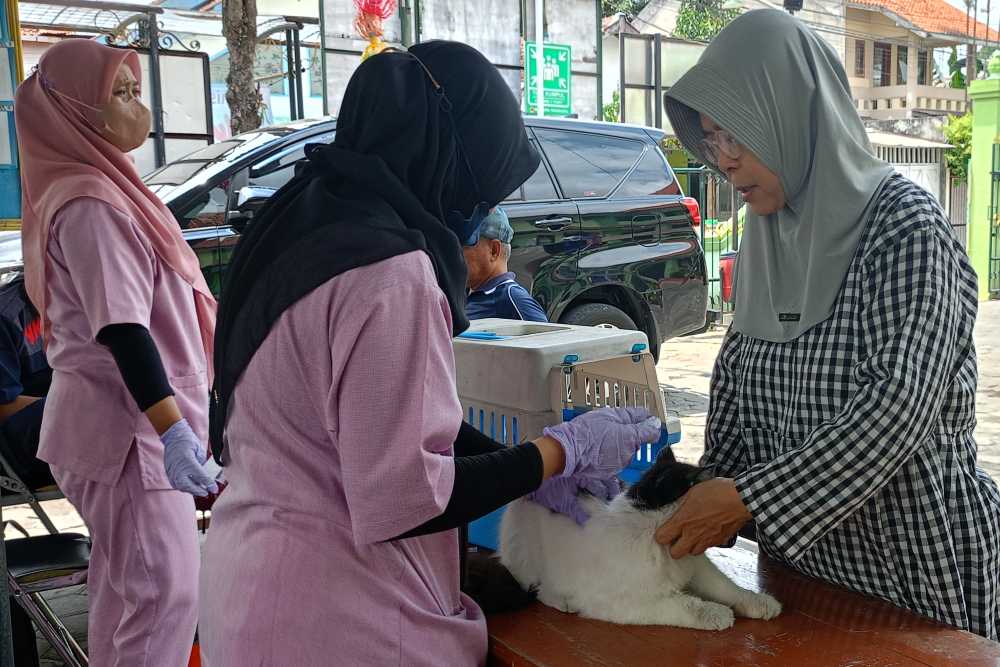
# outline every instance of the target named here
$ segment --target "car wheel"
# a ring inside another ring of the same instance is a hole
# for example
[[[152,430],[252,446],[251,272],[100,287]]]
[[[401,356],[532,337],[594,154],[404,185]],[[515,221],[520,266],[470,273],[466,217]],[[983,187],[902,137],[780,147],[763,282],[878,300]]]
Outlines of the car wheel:
[[[619,308],[604,303],[589,303],[574,308],[567,312],[561,319],[561,323],[584,326],[593,326],[618,329],[639,330],[630,316]]]
[[[593,326],[618,329],[635,330],[641,330],[629,315],[617,307],[601,303],[588,303],[571,309],[561,317],[560,322],[566,324],[585,326]],[[653,355],[654,361],[658,361],[660,344],[655,344],[650,351]]]

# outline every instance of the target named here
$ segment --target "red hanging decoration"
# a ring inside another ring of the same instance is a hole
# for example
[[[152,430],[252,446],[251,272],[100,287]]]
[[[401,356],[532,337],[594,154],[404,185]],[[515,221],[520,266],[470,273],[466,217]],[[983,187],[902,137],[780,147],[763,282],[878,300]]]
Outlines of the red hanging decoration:
[[[383,21],[391,17],[396,10],[396,0],[353,0],[358,12],[354,22],[355,28],[360,36],[370,42],[362,55],[362,61],[386,49],[387,46],[382,39],[384,33],[383,26]]]

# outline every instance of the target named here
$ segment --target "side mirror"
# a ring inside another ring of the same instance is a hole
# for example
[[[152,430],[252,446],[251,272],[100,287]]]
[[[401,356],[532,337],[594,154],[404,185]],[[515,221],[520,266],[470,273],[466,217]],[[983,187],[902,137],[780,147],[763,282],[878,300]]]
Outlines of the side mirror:
[[[236,210],[230,212],[229,217],[230,225],[240,234],[252,220],[255,214],[264,206],[277,190],[273,188],[260,186],[246,186],[237,191]]]

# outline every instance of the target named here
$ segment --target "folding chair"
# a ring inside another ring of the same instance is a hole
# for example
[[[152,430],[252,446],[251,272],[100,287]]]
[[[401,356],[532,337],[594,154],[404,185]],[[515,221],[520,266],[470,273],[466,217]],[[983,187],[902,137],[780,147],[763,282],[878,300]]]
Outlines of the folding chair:
[[[57,534],[58,530],[39,502],[49,500],[65,498],[62,492],[53,484],[36,489],[32,489],[16,472],[0,449],[0,507],[6,507],[25,504],[30,506],[49,534]],[[0,439],[4,438],[0,433]]]
[[[89,664],[86,654],[45,600],[42,593],[79,584],[85,577],[90,555],[90,541],[86,536],[74,533],[57,533],[46,535],[4,540],[6,555],[6,582],[10,599],[18,605],[59,655],[68,667],[84,667]],[[15,485],[10,478],[0,474],[0,486],[7,488]]]

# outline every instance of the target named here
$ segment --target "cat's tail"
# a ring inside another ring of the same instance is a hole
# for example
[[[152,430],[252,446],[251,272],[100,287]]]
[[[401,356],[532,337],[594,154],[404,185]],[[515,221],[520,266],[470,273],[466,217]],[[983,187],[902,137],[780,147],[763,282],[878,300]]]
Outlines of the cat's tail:
[[[505,566],[495,556],[482,552],[472,552],[467,555],[466,583],[463,589],[480,607],[487,614],[509,612],[524,608],[535,602],[538,588],[534,587],[525,590]]]

